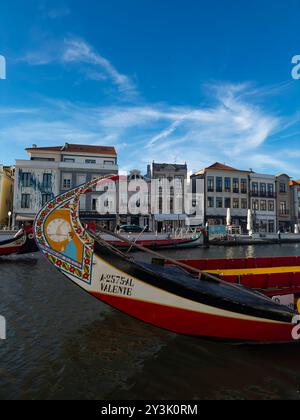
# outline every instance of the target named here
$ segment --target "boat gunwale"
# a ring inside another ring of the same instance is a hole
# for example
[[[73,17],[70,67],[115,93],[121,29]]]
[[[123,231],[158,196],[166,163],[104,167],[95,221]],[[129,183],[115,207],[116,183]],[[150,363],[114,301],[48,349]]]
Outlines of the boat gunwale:
[[[185,276],[189,278],[189,283],[176,280],[176,281],[166,277],[162,279],[162,273],[155,272],[154,268],[159,267],[154,264],[145,265],[136,261],[135,259],[129,257],[105,242],[100,240],[96,236],[95,241],[95,255],[111,265],[115,268],[139,279],[143,278],[143,282],[166,291],[195,302],[231,312],[257,317],[257,318],[271,320],[280,322],[291,323],[293,317],[297,314],[287,307],[273,302],[269,297],[245,287],[239,286],[232,288],[231,285],[216,278],[217,281],[213,282],[208,278],[206,280],[205,275],[200,279],[187,272],[182,271]],[[208,290],[200,289],[201,281],[203,285],[211,286],[214,284],[225,289],[238,291],[245,296],[257,297],[260,301],[273,308],[276,312],[270,310],[262,307],[256,307],[246,302],[242,303],[225,297],[220,297],[213,295]],[[191,281],[193,281],[195,288],[191,287]],[[111,255],[108,255],[102,250],[104,249]],[[124,264],[125,260],[129,267]],[[195,292],[198,297],[195,299]]]

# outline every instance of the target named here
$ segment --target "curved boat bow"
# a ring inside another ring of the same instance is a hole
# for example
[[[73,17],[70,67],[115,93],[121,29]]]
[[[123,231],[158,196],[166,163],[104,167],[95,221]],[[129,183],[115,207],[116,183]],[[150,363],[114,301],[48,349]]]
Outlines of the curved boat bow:
[[[24,255],[25,254],[34,253],[38,251],[36,243],[34,239],[33,230],[32,226],[28,226],[30,227],[25,227],[20,230],[15,236],[9,239],[0,242],[0,256],[6,256],[14,254]]]
[[[79,204],[81,195],[91,190],[96,185],[118,180],[118,176],[109,176],[91,182],[59,196],[46,205],[40,212],[35,221],[35,236],[38,245],[48,261],[73,282],[95,297],[121,311],[147,323],[179,334],[251,342],[292,342],[293,319],[296,313],[287,307],[277,303],[255,291],[236,285],[226,284],[216,277],[203,273],[201,277],[191,274],[180,267],[171,267],[137,262],[104,241],[91,236],[83,227],[79,219]]]

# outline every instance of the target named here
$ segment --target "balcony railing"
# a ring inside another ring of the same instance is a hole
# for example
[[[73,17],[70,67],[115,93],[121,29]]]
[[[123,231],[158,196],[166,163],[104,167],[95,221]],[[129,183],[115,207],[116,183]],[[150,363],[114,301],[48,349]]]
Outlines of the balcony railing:
[[[114,165],[96,164],[89,164],[77,162],[60,162],[59,164],[59,168],[62,169],[69,169],[74,170],[78,169],[82,170],[84,169],[89,170],[93,170],[97,171],[102,170],[109,171],[113,172],[118,171],[118,165]]]
[[[289,216],[290,215],[290,211],[288,210],[280,210],[279,212],[279,216],[283,217],[284,216]]]
[[[251,189],[250,194],[252,197],[267,198],[274,198],[274,200],[277,196],[278,195],[274,192],[270,192],[260,191],[252,190]]]

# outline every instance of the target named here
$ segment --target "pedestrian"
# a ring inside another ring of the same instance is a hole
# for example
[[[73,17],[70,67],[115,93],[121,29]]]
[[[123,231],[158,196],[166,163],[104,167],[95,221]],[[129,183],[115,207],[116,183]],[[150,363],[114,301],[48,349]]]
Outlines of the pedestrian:
[[[281,231],[279,228],[277,235],[278,233],[278,239],[280,243],[281,241]]]

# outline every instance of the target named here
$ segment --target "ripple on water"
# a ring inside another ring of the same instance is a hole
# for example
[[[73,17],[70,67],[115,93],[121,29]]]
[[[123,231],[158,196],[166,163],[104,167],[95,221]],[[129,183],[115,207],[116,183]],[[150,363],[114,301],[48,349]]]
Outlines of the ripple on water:
[[[280,398],[299,399],[300,381],[300,346],[260,347],[236,347],[172,334],[146,325],[114,310],[89,296],[69,282],[39,256],[17,257],[0,260],[0,314],[6,316],[8,325],[8,339],[0,344],[0,399],[106,399],[216,399],[276,399]],[[206,258],[284,255],[298,255],[300,247],[295,245],[226,248],[214,247],[209,250],[199,249],[173,252],[165,251],[166,255],[181,258]]]

